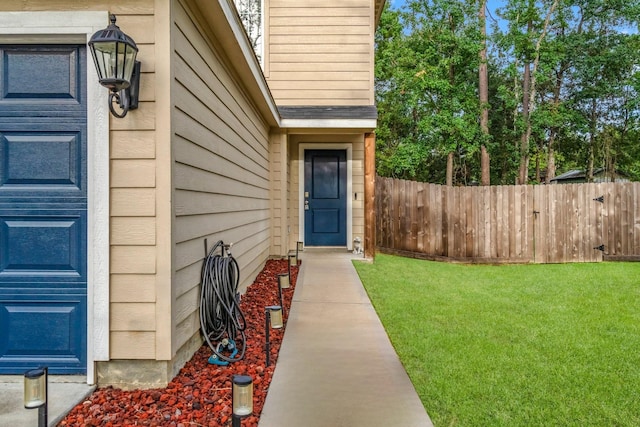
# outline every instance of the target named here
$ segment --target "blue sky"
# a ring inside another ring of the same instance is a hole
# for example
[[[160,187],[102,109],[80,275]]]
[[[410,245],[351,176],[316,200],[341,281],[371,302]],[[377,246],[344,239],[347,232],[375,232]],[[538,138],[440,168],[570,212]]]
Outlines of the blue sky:
[[[502,4],[500,0],[488,0],[488,7],[489,9],[492,13],[494,17],[496,17],[494,12],[493,14],[493,11]],[[401,7],[406,1],[407,0],[387,0],[392,8],[397,9]]]
[[[502,6],[504,2],[500,0],[488,0],[487,5],[488,3],[489,16],[495,19],[499,19],[495,12],[498,7]],[[397,9],[404,5],[407,0],[387,0],[392,8]],[[622,26],[620,29],[621,32],[626,33],[637,33],[640,29],[627,26]],[[488,20],[489,32],[491,25]],[[501,25],[500,28],[504,31],[505,28]]]
[[[391,7],[396,9],[398,8],[405,3],[406,0],[387,0],[391,3]],[[489,7],[490,9],[494,9],[499,6],[500,2],[499,0],[490,0],[488,1]]]
[[[489,0],[487,2],[490,15],[493,19],[499,19],[495,13],[495,9],[502,6],[503,1],[499,0]],[[407,0],[387,0],[390,4],[393,9],[397,9],[401,7],[405,4]],[[488,26],[492,25],[488,21]]]

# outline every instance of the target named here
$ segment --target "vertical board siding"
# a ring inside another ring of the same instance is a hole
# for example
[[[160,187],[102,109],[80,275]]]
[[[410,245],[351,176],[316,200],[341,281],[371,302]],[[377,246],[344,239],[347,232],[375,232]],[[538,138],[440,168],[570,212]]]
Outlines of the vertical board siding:
[[[268,82],[274,98],[279,105],[374,105],[373,85],[373,60],[374,10],[372,2],[367,0],[337,0],[320,2],[316,0],[269,0],[267,9],[269,26],[266,30]]]
[[[376,246],[384,250],[422,254],[426,257],[485,262],[531,262],[536,263],[597,262],[603,260],[603,255],[614,257],[640,257],[640,183],[573,184],[526,186],[453,187],[376,177],[376,213],[377,217]],[[604,204],[594,200],[604,195]],[[604,252],[596,248],[604,244]]]
[[[270,212],[269,129],[235,78],[228,58],[223,57],[217,48],[208,42],[204,31],[179,0],[174,5],[172,65],[173,63],[173,119],[172,144],[173,148],[175,281],[182,281],[176,284],[174,323],[176,332],[175,345],[178,350],[200,329],[197,320],[200,277],[199,272],[205,255],[204,240],[207,238],[209,249],[219,240],[233,244],[232,252],[240,267],[240,290],[244,290],[251,282],[268,257],[271,231]]]

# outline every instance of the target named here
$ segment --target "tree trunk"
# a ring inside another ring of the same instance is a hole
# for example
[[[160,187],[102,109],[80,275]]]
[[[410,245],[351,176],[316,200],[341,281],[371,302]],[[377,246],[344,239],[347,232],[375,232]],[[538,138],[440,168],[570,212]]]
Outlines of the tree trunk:
[[[545,184],[549,184],[551,179],[555,178],[556,169],[555,162],[554,148],[553,147],[554,137],[553,134],[549,144],[548,153],[547,170],[545,178]]]
[[[544,183],[549,184],[551,179],[555,177],[556,170],[555,165],[555,140],[559,130],[557,126],[551,126],[550,133],[547,150],[548,150],[547,157],[547,169]],[[561,66],[559,71],[556,76],[556,84],[554,88],[554,96],[553,105],[555,114],[557,115],[560,104],[560,99],[564,73],[567,67],[565,62]]]
[[[541,174],[540,171],[540,154],[538,153],[535,158],[536,158],[535,165],[535,181],[536,183],[540,183]],[[539,153],[542,147],[539,147]]]
[[[587,170],[586,177],[588,182],[593,182],[594,165],[595,155],[595,137],[597,129],[597,102],[595,98],[593,98],[591,103],[590,122],[589,149],[589,153]]]
[[[481,40],[482,46],[479,54],[480,58],[479,71],[479,92],[480,114],[480,124],[482,133],[485,137],[489,137],[489,129],[488,125],[489,117],[488,80],[487,58],[486,37],[486,0],[480,0],[479,13],[479,19],[481,34]],[[490,159],[484,143],[481,146],[481,185],[485,186],[490,185]]]
[[[481,185],[486,186],[490,186],[490,158],[485,146],[483,144],[481,147]]]
[[[527,130],[525,130],[521,136],[520,145],[520,164],[518,178],[518,184],[527,184],[529,153],[529,140],[527,134]],[[529,108],[531,72],[531,63],[527,62],[524,67],[523,84],[523,104],[522,113],[523,121],[528,129],[530,123],[529,116]],[[530,30],[532,25],[529,21],[529,28]]]
[[[524,92],[528,93],[528,96],[523,96],[524,101],[523,106],[523,117],[525,117],[526,130],[522,138],[521,151],[521,159],[519,179],[520,184],[526,184],[528,177],[529,143],[532,131],[532,127],[530,115],[535,106],[536,84],[536,74],[540,58],[540,50],[542,42],[546,35],[551,17],[558,4],[559,0],[555,0],[548,10],[545,20],[542,32],[536,43],[533,65],[533,70],[531,70],[531,63],[527,63],[525,69],[525,74],[524,83],[526,86]],[[528,22],[528,33],[532,32],[532,21]],[[524,111],[526,107],[526,116]]]
[[[453,184],[453,156],[455,155],[451,151],[448,155],[447,160],[446,181],[446,185],[448,186],[452,186]]]

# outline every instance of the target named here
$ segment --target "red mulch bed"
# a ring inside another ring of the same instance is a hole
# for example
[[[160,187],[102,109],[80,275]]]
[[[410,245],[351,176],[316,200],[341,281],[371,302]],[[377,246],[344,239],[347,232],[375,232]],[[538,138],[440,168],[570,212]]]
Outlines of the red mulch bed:
[[[244,427],[256,427],[262,410],[275,367],[284,329],[270,330],[270,366],[266,368],[265,347],[265,318],[264,307],[279,304],[277,274],[288,272],[288,259],[268,260],[264,268],[242,297],[240,307],[246,318],[246,351],[244,359],[223,367],[206,362],[212,353],[206,342],[165,388],[127,391],[111,387],[99,388],[85,401],[78,404],[57,426],[174,426],[178,427],[199,426],[231,426],[231,379],[234,374],[250,375],[253,379],[254,389],[254,413],[241,421]],[[299,268],[294,266],[291,270],[291,287],[283,290],[284,319],[286,323]]]

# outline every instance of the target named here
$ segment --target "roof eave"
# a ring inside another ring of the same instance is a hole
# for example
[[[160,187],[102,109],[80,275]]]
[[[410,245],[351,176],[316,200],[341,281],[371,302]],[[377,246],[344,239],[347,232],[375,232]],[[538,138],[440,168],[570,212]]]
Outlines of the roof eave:
[[[232,0],[192,0],[193,4],[196,6],[229,57],[234,57],[233,66],[242,79],[248,92],[269,125],[278,127],[280,117],[275,103],[263,73],[259,62],[252,48]]]
[[[377,119],[281,119],[281,127],[290,131],[311,130],[321,130],[325,129],[334,131],[338,129],[355,132],[371,132],[375,130],[377,125]]]

